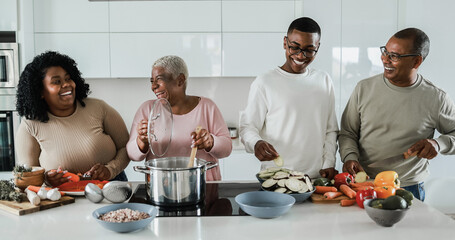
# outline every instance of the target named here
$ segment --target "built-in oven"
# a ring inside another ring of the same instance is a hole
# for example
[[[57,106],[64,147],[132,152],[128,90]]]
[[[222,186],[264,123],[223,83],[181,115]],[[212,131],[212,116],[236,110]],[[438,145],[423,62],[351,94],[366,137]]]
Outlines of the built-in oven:
[[[0,43],[0,88],[9,88],[13,89],[17,86],[19,70],[18,61],[18,47],[17,43]]]
[[[19,78],[19,74],[18,43],[0,43],[0,171],[11,171],[15,164],[15,133],[18,128],[20,119],[17,113],[15,104],[16,100],[16,91]]]
[[[15,165],[15,133],[19,123],[19,117],[16,111],[0,111],[0,171],[11,171]]]

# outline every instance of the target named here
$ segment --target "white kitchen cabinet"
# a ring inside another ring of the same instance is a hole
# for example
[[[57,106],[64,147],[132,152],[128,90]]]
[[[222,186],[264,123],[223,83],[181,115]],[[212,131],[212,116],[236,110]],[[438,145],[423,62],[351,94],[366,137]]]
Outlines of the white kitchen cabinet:
[[[128,1],[110,2],[109,9],[110,32],[202,32],[221,32],[221,1]]]
[[[222,28],[223,32],[249,32],[247,33],[256,32],[286,32],[289,25],[295,18],[294,9],[294,1],[222,1]]]
[[[95,78],[100,77],[105,77],[110,75],[109,56],[109,34],[107,33],[35,33],[35,53],[39,54],[49,50],[56,51],[69,56],[75,60],[84,78],[91,77]]]
[[[111,61],[112,77],[150,77],[152,64],[159,58],[166,55],[177,55],[183,58],[187,64],[190,77],[203,76],[221,76],[221,34],[217,33],[118,33],[110,33],[111,53]]]
[[[1,0],[0,7],[0,31],[16,31],[17,29],[17,1],[15,0]]]
[[[242,180],[257,180],[255,175],[260,171],[260,165],[261,167],[260,161],[253,155],[255,154],[246,153],[245,150],[233,150],[230,156],[226,158],[220,159],[220,163],[222,178],[223,181]]]
[[[283,47],[283,39],[286,34],[286,30],[280,33],[223,33],[223,76],[256,76],[276,67],[284,64],[285,60],[285,50]]]
[[[109,32],[108,6],[108,2],[91,2],[87,0],[34,0],[34,24],[35,32],[53,33],[62,32],[68,33],[81,32]]]
[[[430,50],[427,57],[419,68],[419,73],[439,87],[443,89],[454,99],[455,95],[455,85],[454,81],[448,80],[453,74],[453,61],[450,60],[454,54],[453,40],[455,36],[455,26],[452,24],[455,20],[453,12],[455,8],[455,1],[451,1],[409,0],[400,0],[400,13],[403,12],[402,16],[399,20],[399,30],[409,27],[417,27],[426,33],[430,40]],[[420,16],[429,16],[424,18]]]
[[[385,45],[390,37],[397,31],[398,13],[398,7],[397,0],[386,0],[382,1],[368,0],[358,1],[360,0],[343,0],[341,5],[342,17],[341,56],[334,56],[341,60],[341,97],[340,104],[344,108],[357,82],[363,79],[383,72],[383,65],[381,60],[379,47]]]

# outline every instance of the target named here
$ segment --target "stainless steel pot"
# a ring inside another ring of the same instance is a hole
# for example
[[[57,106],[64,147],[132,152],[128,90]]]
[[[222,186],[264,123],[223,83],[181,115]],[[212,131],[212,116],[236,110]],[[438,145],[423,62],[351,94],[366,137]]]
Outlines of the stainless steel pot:
[[[173,206],[192,205],[204,200],[205,194],[206,177],[205,175],[206,171],[218,165],[218,163],[209,162],[202,159],[195,159],[195,167],[187,167],[189,161],[189,157],[167,157],[163,158],[153,159],[146,161],[145,166],[135,166],[133,170],[147,174],[146,175],[146,179],[147,193],[154,204],[162,206]]]

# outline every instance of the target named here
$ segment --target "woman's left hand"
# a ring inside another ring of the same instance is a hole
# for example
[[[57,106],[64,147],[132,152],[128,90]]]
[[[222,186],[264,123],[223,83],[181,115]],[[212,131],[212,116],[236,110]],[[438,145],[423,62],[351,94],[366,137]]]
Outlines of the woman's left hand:
[[[199,149],[204,149],[208,152],[212,149],[214,142],[213,136],[205,129],[202,129],[198,132],[200,133],[193,132],[192,131],[191,136],[193,140],[191,148],[196,147]]]
[[[101,180],[101,181],[110,179],[110,172],[108,168],[106,166],[99,163],[97,163],[88,171],[84,174],[91,176],[92,180]]]

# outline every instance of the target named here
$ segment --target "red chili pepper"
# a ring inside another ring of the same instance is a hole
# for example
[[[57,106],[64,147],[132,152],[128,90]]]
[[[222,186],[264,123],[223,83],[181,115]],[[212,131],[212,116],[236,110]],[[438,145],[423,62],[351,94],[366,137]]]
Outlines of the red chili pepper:
[[[340,185],[345,184],[349,186],[350,183],[353,182],[354,182],[354,177],[348,173],[346,172],[342,172],[344,173],[340,173],[336,175],[335,174],[334,181],[334,186],[337,188],[339,188]]]
[[[367,190],[361,190],[357,192],[356,197],[356,201],[359,207],[364,208],[364,200],[369,199],[373,199],[377,198],[377,192],[373,189],[369,189]]]

